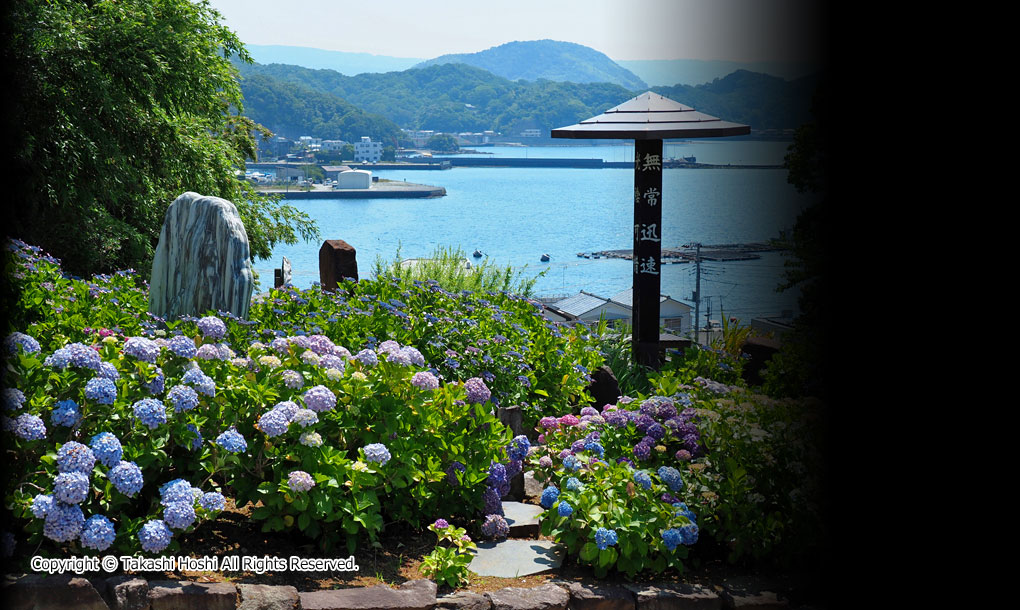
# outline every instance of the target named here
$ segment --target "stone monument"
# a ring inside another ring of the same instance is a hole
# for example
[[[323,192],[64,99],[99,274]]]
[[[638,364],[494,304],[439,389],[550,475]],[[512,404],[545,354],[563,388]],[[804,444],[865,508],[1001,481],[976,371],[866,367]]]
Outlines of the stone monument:
[[[344,278],[351,278],[356,281],[358,280],[358,271],[355,248],[343,240],[325,240],[319,251],[319,261],[320,283],[323,290],[335,291]]]
[[[209,311],[227,311],[242,318],[247,318],[254,282],[247,234],[235,205],[228,200],[186,192],[177,198],[167,209],[153,262],[149,293],[149,312],[167,319],[188,315],[201,315]]]

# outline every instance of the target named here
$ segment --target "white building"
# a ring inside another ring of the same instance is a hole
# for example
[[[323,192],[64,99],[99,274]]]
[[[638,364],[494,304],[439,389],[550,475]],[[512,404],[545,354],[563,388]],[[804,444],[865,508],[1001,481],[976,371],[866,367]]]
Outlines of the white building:
[[[607,298],[582,291],[578,294],[547,305],[547,309],[559,318],[591,324],[595,324],[603,317],[612,325],[623,322],[632,323],[632,291],[628,289]],[[682,336],[686,335],[692,328],[692,307],[665,295],[660,295],[660,325],[670,332]]]
[[[362,170],[341,171],[338,175],[336,188],[341,189],[368,189],[371,187],[372,175],[370,171]]]
[[[369,136],[362,136],[359,142],[354,143],[355,153],[355,162],[380,162],[382,154],[382,142],[373,142]]]
[[[326,151],[340,151],[347,143],[342,140],[323,140],[321,143],[321,150]]]

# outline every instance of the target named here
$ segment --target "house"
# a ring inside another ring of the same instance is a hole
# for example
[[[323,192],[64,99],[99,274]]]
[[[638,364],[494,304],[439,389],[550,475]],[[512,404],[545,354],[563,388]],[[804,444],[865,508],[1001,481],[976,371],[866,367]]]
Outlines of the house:
[[[369,136],[363,136],[360,140],[354,144],[355,152],[354,158],[356,162],[367,162],[376,163],[381,160],[382,152],[382,142],[373,142]]]
[[[592,325],[604,318],[612,325],[632,323],[632,290],[628,289],[607,298],[583,291],[577,294],[546,305],[550,319],[584,323]],[[660,324],[670,332],[684,336],[691,330],[691,306],[673,299],[667,295],[660,295]]]
[[[340,173],[353,170],[352,168],[346,165],[323,165],[322,168],[325,174],[326,179],[334,182],[338,181]]]

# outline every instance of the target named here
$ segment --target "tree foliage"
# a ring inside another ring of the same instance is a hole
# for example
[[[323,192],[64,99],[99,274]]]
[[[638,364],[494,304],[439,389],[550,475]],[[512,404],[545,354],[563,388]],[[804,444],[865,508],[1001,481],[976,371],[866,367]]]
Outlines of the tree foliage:
[[[243,115],[243,99],[231,57],[252,61],[237,36],[219,22],[222,16],[204,0],[103,0],[92,2],[65,0],[24,0],[7,7],[3,62],[10,73],[13,101],[6,115],[14,131],[9,143],[18,179],[7,234],[37,244],[64,261],[66,270],[80,275],[131,267],[148,268],[168,205],[186,190],[231,200],[236,204],[247,231],[253,257],[268,258],[275,244],[316,237],[316,226],[307,216],[273,198],[260,197],[234,174],[248,158],[256,158],[256,138],[269,132]]]

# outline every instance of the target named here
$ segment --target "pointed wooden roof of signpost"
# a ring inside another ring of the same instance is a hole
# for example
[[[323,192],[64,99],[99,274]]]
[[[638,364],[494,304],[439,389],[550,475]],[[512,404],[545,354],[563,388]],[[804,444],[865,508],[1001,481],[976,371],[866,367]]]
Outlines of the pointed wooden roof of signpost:
[[[550,135],[555,138],[614,139],[629,139],[640,140],[718,137],[750,134],[750,126],[725,121],[695,110],[690,107],[649,91],[610,109],[601,114],[574,125],[553,129]]]

